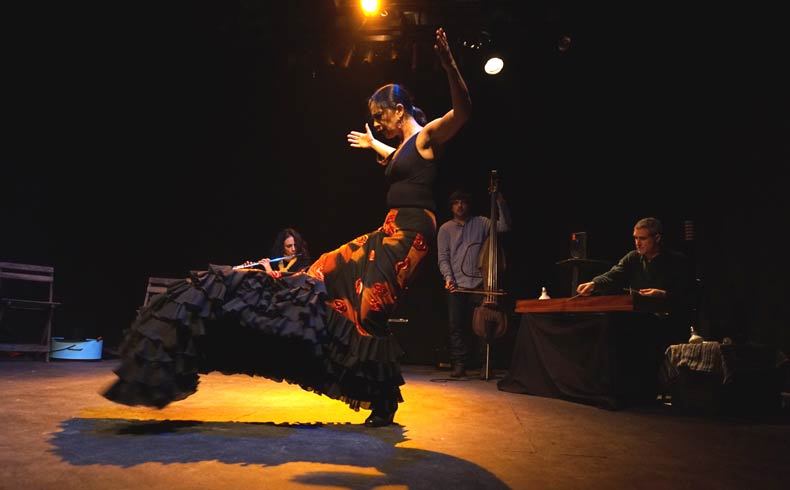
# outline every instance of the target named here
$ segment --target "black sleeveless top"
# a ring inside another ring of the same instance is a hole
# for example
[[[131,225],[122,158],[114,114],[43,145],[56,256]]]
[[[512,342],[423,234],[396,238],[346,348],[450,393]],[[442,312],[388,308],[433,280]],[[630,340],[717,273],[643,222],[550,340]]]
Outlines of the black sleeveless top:
[[[385,172],[389,186],[386,203],[389,208],[413,207],[428,209],[435,213],[435,205],[433,197],[433,188],[437,173],[436,160],[426,160],[419,153],[416,147],[416,137],[419,132],[411,136],[402,146],[398,152],[397,158],[393,158],[394,151],[389,157]]]

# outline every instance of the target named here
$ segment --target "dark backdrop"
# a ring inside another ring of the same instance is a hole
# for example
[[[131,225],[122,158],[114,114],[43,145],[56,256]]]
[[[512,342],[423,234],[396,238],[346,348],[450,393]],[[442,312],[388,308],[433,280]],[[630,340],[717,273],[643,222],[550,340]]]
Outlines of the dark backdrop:
[[[430,118],[450,108],[446,79],[426,46],[415,70],[406,55],[398,62],[353,63],[346,69],[321,63],[316,48],[338,42],[328,24],[334,2],[173,2],[4,7],[6,42],[0,240],[0,259],[56,266],[56,295],[64,304],[55,321],[56,335],[101,336],[114,346],[141,302],[148,275],[180,275],[211,263],[234,264],[266,255],[277,230],[288,225],[303,231],[315,256],[379,225],[385,213],[385,183],[371,152],[348,148],[344,135],[366,122],[366,98],[377,86],[394,80],[406,84]],[[486,77],[476,65],[480,54],[461,45],[475,27],[454,18],[455,2],[443,2],[435,23],[445,25],[473,98],[475,117],[448,146],[437,187],[440,222],[449,218],[445,197],[458,185],[473,191],[477,212],[488,214],[487,172],[498,168],[513,217],[513,231],[502,238],[510,262],[505,282],[511,299],[537,296],[542,285],[554,296],[566,295],[568,283],[555,262],[568,257],[570,232],[588,232],[588,257],[615,261],[631,248],[631,226],[644,215],[663,219],[668,242],[692,256],[704,285],[702,331],[711,338],[731,335],[788,348],[786,231],[788,216],[786,185],[780,177],[788,163],[787,52],[775,9],[752,4],[749,8],[663,3],[650,6],[545,2],[480,2],[480,21],[506,55],[506,68],[498,78]],[[414,362],[433,362],[444,343],[444,304],[435,255],[419,276],[401,310],[412,322],[400,332]],[[693,220],[696,240],[684,241],[683,220]],[[570,35],[570,50],[558,50],[558,39]]]

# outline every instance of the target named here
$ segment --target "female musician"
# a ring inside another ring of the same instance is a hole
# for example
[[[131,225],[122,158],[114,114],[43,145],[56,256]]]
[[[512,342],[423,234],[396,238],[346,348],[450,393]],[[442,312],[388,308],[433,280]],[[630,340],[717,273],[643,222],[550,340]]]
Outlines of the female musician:
[[[267,272],[276,271],[281,273],[286,272],[298,272],[306,270],[311,263],[310,253],[306,242],[298,231],[293,228],[285,228],[279,232],[273,244],[270,256],[260,261],[261,264]],[[270,265],[270,259],[284,257],[284,259],[278,260],[272,265]]]

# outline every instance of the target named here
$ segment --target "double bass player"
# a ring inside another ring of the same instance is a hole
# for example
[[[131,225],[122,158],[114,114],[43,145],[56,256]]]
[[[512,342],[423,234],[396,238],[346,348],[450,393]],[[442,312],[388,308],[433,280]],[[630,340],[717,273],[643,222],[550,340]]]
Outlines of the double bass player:
[[[466,368],[480,363],[480,339],[474,339],[472,324],[474,312],[490,295],[480,294],[464,294],[469,291],[482,291],[484,286],[484,273],[480,257],[491,230],[491,218],[472,214],[470,205],[471,195],[460,188],[450,194],[449,201],[452,218],[439,227],[437,241],[439,270],[443,277],[447,294],[449,355],[452,369],[451,376],[456,378],[466,376]],[[496,228],[498,232],[509,231],[511,224],[510,213],[502,194],[497,192],[495,198],[495,203],[500,219],[496,220]]]

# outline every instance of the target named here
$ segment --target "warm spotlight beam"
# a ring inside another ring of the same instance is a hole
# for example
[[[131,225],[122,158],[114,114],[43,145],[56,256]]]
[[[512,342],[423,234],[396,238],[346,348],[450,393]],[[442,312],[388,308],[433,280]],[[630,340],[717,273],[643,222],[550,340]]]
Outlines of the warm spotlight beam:
[[[379,12],[380,8],[380,0],[360,0],[360,5],[363,12],[365,16],[371,16],[375,15]]]

